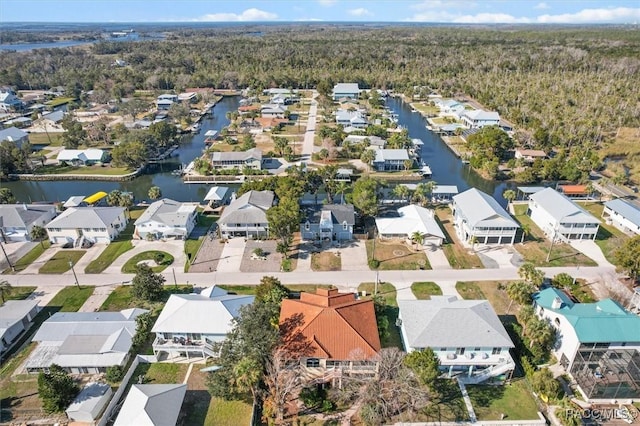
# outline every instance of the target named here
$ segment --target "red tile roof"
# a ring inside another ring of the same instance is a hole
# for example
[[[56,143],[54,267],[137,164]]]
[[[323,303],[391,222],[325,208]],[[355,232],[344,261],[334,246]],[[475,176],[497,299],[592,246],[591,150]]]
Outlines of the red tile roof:
[[[301,316],[301,324],[294,328],[290,333],[301,332],[311,344],[312,349],[308,356],[338,360],[365,360],[374,357],[381,348],[373,304],[372,300],[356,300],[354,293],[339,293],[337,289],[317,289],[316,293],[302,293],[300,300],[290,299],[283,299],[280,316],[280,325],[289,319]]]
[[[262,128],[271,128],[288,122],[288,120],[283,118],[260,117],[259,117],[255,117],[255,122],[259,123]]]
[[[570,195],[580,195],[587,194],[587,189],[586,185],[560,185],[559,188],[560,189],[562,193]]]
[[[243,112],[258,111],[262,108],[261,107],[260,105],[246,105],[244,106],[240,106],[238,109],[239,112]]]

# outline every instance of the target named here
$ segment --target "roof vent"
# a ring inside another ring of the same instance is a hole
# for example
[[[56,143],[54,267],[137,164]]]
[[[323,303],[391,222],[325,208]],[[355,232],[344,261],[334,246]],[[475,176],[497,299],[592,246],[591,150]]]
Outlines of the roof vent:
[[[561,301],[560,297],[555,297],[552,303],[552,308],[555,309],[560,309],[562,306],[562,299]]]

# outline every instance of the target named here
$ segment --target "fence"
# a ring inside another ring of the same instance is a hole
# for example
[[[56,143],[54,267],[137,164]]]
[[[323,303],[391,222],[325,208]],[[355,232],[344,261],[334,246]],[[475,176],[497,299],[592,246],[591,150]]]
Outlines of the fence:
[[[123,378],[120,386],[115,393],[112,398],[99,421],[96,426],[106,426],[112,416],[115,409],[127,388],[127,385],[140,362],[148,362],[148,361],[138,356],[136,356],[132,363],[130,367]]]

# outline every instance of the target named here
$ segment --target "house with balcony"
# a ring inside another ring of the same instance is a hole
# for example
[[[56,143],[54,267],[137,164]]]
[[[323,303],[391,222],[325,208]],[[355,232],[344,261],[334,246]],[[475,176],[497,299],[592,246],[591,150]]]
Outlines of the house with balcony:
[[[116,238],[125,228],[127,223],[127,219],[125,215],[125,209],[121,207],[70,207],[46,225],[46,229],[51,243],[56,244],[64,244],[68,242],[73,242],[75,247],[82,247],[85,240],[91,243],[104,243],[108,244]]]
[[[432,202],[437,203],[447,203],[451,202],[453,197],[459,193],[457,185],[436,185],[433,189],[431,193],[432,197]]]
[[[414,161],[410,157],[408,151],[404,149],[377,149],[375,152],[376,156],[373,162],[373,167],[378,171],[393,171],[406,170],[405,161],[409,160]]]
[[[511,377],[516,365],[509,351],[515,346],[488,300],[462,300],[454,296],[431,296],[431,300],[398,300],[400,329],[404,347],[407,353],[431,348],[439,360],[441,372],[448,377],[456,377],[467,384],[476,384],[488,381],[503,381]]]
[[[564,369],[574,379],[581,394],[588,401],[594,403],[609,403],[613,400],[638,400],[640,396],[640,317],[626,310],[612,299],[604,299],[594,303],[577,303],[561,290],[549,287],[534,295],[534,307],[538,316],[548,321],[555,328],[557,340],[554,349],[554,354]]]
[[[365,135],[349,135],[343,140],[342,144],[343,146],[346,144],[364,144],[368,143],[368,146],[373,147],[380,149],[384,148],[386,144],[386,140],[378,136],[372,135],[371,136]]]
[[[498,112],[492,111],[487,111],[478,109],[476,110],[466,110],[460,113],[460,117],[463,122],[470,128],[480,128],[488,126],[496,125],[496,126],[500,124],[500,117]]]
[[[269,118],[285,118],[285,114],[287,110],[287,107],[281,104],[266,104],[261,106],[260,112],[262,117]]]
[[[241,170],[245,167],[258,170],[262,169],[262,161],[263,157],[261,149],[253,148],[246,151],[214,152],[211,155],[211,164],[214,169],[231,169],[236,168]]]
[[[441,115],[453,116],[459,118],[461,113],[465,110],[465,106],[461,103],[453,99],[435,99],[434,104],[440,109]]]
[[[501,205],[491,196],[475,188],[470,189],[452,197],[453,201],[451,205],[455,230],[459,238],[464,242],[484,244],[513,244],[519,225]]]
[[[335,114],[336,118],[336,124],[341,125],[345,127],[351,127],[355,129],[364,129],[369,125],[368,121],[366,117],[362,112],[358,111],[352,111],[339,109]]]
[[[515,151],[514,157],[517,159],[521,159],[525,162],[531,164],[537,159],[543,159],[547,158],[546,151],[529,149],[517,148]]]
[[[170,360],[184,357],[188,359],[218,356],[218,345],[222,343],[232,328],[232,320],[238,316],[240,307],[253,303],[255,296],[237,295],[231,295],[219,287],[213,286],[203,290],[198,294],[173,294],[166,303],[151,331],[157,335],[152,345],[155,356],[159,359],[166,357]]]
[[[630,234],[640,235],[640,208],[622,199],[616,199],[605,202],[602,216],[606,223],[611,224],[623,232]]]
[[[29,329],[35,317],[39,311],[38,300],[6,300],[0,307],[0,356],[9,349],[22,333]]]
[[[300,229],[301,235],[303,240],[327,240],[348,241],[353,239],[353,230],[355,223],[355,213],[353,204],[325,204],[306,206],[303,210],[303,219]]]
[[[532,220],[545,234],[550,239],[563,241],[588,239],[595,240],[599,227],[600,221],[584,209],[572,201],[564,195],[551,188],[546,188],[531,195],[530,194],[527,214]]]
[[[250,237],[256,238],[268,236],[268,221],[266,213],[269,208],[273,205],[274,199],[274,193],[271,191],[249,191],[233,201],[225,207],[217,223],[222,238],[227,238],[235,236]]]
[[[163,110],[165,111],[170,109],[173,104],[179,102],[178,95],[172,94],[163,94],[159,96],[158,95],[156,102],[156,106],[157,110]]]
[[[378,236],[383,239],[400,239],[410,241],[414,233],[418,233],[423,237],[421,246],[441,246],[445,238],[444,234],[434,217],[434,211],[412,204],[399,208],[395,217],[379,217],[375,219]]]
[[[57,214],[56,206],[43,204],[2,204],[0,207],[0,241],[5,243],[10,242],[18,242],[31,241],[31,232],[34,226],[45,227]]]
[[[304,369],[303,376],[308,379],[323,382],[331,381],[340,383],[342,377],[346,375],[354,376],[359,375],[375,376],[377,372],[377,357],[381,347],[372,299],[357,299],[355,293],[341,293],[336,289],[324,289],[318,288],[315,293],[302,292],[299,299],[284,299],[281,306],[280,317],[280,330],[285,330],[285,349],[294,357],[299,360]]]
[[[24,105],[13,90],[7,87],[2,87],[4,88],[0,88],[0,111],[7,112],[22,109]]]
[[[196,224],[197,210],[196,212],[197,203],[182,203],[166,198],[154,202],[149,206],[135,222],[135,226],[134,237],[142,239],[150,238],[155,239],[168,238],[183,239],[187,239]]]
[[[334,86],[332,93],[332,99],[335,101],[345,98],[353,99],[357,100],[359,98],[360,90],[358,83],[339,83]]]

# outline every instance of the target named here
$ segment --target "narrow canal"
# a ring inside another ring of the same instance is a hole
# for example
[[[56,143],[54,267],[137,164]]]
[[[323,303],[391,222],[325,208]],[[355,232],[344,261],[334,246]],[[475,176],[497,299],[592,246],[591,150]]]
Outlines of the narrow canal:
[[[154,171],[127,182],[77,181],[59,181],[37,182],[28,181],[10,182],[2,182],[0,186],[10,188],[20,202],[63,201],[74,195],[88,195],[100,191],[108,192],[115,189],[132,192],[137,200],[147,199],[149,187],[157,186],[162,189],[163,196],[180,201],[201,201],[207,193],[209,185],[203,184],[184,184],[179,176],[172,175],[170,170],[175,170],[181,164],[186,165],[202,153],[206,131],[211,129],[219,131],[230,123],[225,114],[238,108],[240,97],[226,97],[213,108],[213,114],[203,119],[200,134],[185,136],[171,163],[159,165]],[[424,143],[422,157],[430,166],[433,172],[433,180],[442,185],[457,185],[460,192],[474,186],[492,195],[506,206],[506,202],[501,195],[505,188],[505,183],[488,181],[481,178],[451,152],[438,135],[426,129],[426,121],[419,113],[412,113],[410,106],[398,98],[389,98],[386,105],[398,115],[399,124],[409,129],[410,137],[422,139]]]

